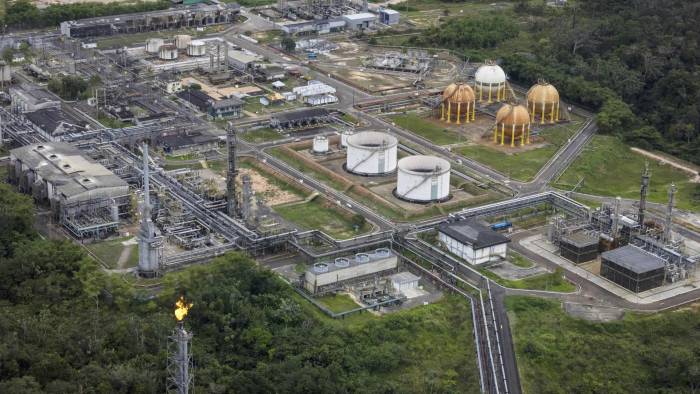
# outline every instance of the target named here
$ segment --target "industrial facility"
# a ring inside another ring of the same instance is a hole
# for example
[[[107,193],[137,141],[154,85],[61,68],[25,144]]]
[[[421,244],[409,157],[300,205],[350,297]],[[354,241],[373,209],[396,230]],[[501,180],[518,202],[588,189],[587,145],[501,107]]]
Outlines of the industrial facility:
[[[37,202],[48,205],[57,219],[79,238],[88,236],[103,237],[117,229],[121,216],[127,215],[130,202],[128,184],[106,168],[83,154],[80,150],[69,144],[60,142],[51,143],[34,144],[11,150],[9,179],[11,183],[16,184],[19,190],[31,195]]]
[[[240,11],[240,6],[235,3],[217,4],[197,4],[186,7],[178,7],[160,11],[153,11],[121,15],[91,18],[62,22],[60,26],[61,35],[71,38],[79,38],[114,35],[182,28],[183,27],[196,27],[227,23],[232,23],[235,17]]]
[[[230,251],[244,252],[286,279],[296,293],[334,320],[355,313],[382,314],[435,302],[446,293],[470,301],[483,393],[517,392],[506,377],[504,327],[508,323],[494,304],[515,291],[505,288],[515,283],[545,283],[546,295],[578,289],[564,298],[628,306],[663,301],[673,304],[699,286],[700,236],[685,212],[678,214],[676,195],[687,197],[687,184],[669,186],[667,203],[658,193],[661,182],[652,184],[650,167],[641,168],[639,199],[584,195],[595,179],[568,180],[564,174],[581,155],[586,155],[597,129],[594,114],[562,99],[571,96],[542,80],[529,88],[508,77],[509,67],[494,61],[474,62],[450,50],[388,45],[384,33],[415,36],[416,20],[437,13],[413,12],[409,21],[400,19],[400,6],[353,0],[279,1],[274,4],[241,8],[235,3],[176,1],[166,10],[65,21],[58,32],[32,32],[34,56],[16,68],[0,62],[0,137],[9,183],[36,201],[47,230],[86,245],[103,242],[128,243],[117,262],[100,261],[106,272],[158,289],[165,275],[193,264],[204,264]],[[168,381],[173,387],[191,387],[191,334],[178,317],[169,367],[177,366]],[[323,298],[347,294],[353,307],[341,312],[323,306]],[[68,78],[86,88],[67,99],[58,82]],[[565,290],[546,287],[554,278]],[[591,209],[581,201],[594,201],[601,206]]]

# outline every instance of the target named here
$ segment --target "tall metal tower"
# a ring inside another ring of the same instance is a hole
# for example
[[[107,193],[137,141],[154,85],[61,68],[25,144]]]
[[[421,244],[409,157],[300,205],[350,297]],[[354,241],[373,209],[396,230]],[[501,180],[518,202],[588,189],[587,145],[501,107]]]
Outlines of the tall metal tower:
[[[650,178],[651,174],[649,168],[648,162],[646,162],[644,171],[642,174],[641,181],[640,196],[638,218],[638,223],[641,229],[644,230],[644,224],[646,203],[648,192]]]
[[[142,146],[143,152],[143,184],[144,198],[141,207],[141,220],[138,240],[139,242],[139,255],[138,272],[140,276],[149,277],[153,277],[157,275],[159,270],[160,245],[161,239],[157,236],[156,229],[151,217],[150,188],[149,160],[148,153],[148,145],[145,141]]]
[[[242,177],[242,188],[240,206],[240,210],[241,218],[251,227],[254,223],[254,218],[253,195],[252,185],[250,176],[245,173]]]
[[[236,131],[232,123],[229,121],[227,128],[227,141],[228,159],[227,182],[227,213],[230,217],[234,218],[239,216],[238,201],[236,193],[236,183],[235,183],[238,172],[236,165],[236,148],[237,142],[236,135]]]
[[[663,239],[664,243],[668,244],[672,242],[672,223],[674,203],[674,199],[677,188],[673,182],[669,187],[668,194],[668,203],[666,216],[665,221]]]
[[[184,319],[193,303],[187,303],[182,296],[176,303],[175,315],[177,322],[176,328],[170,338],[170,345],[168,354],[168,369],[167,392],[175,394],[188,394],[193,388],[193,381],[194,377],[192,359],[191,347],[192,333],[187,331],[184,326]]]

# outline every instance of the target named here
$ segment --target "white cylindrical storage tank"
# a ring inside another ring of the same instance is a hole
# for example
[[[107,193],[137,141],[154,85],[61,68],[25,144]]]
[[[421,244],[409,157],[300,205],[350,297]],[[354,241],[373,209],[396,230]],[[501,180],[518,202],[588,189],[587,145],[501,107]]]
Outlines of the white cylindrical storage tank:
[[[206,49],[206,44],[204,41],[198,40],[194,40],[188,45],[187,50],[187,54],[190,56],[202,56],[206,55],[207,50]]]
[[[478,68],[474,76],[475,84],[475,93],[479,101],[487,100],[488,102],[505,100],[506,92],[506,75],[503,69],[493,62],[488,62]]]
[[[165,44],[164,40],[160,38],[151,38],[147,40],[146,45],[146,51],[149,53],[154,54],[158,54],[161,46]]]
[[[159,52],[159,58],[163,60],[173,60],[178,58],[178,52],[176,46],[171,44],[167,44],[169,45],[164,45],[160,47]]]
[[[395,171],[397,162],[397,152],[398,140],[389,134],[378,132],[367,131],[354,134],[348,137],[347,142],[347,149],[346,170],[352,173],[371,176],[376,175],[383,175]]]
[[[329,145],[327,137],[318,135],[320,136],[315,136],[313,140],[313,147],[312,149],[314,153],[327,153],[329,149]]]
[[[398,164],[398,170],[396,194],[399,198],[413,202],[422,202],[445,201],[449,199],[450,185],[450,163],[444,159],[432,156],[415,155],[401,159]]]
[[[175,38],[175,43],[178,50],[185,50],[190,44],[192,40],[192,36],[183,34],[181,35],[176,35]]]
[[[350,136],[354,134],[354,131],[352,130],[344,130],[343,132],[342,130],[340,142],[341,148],[347,148],[347,140]]]

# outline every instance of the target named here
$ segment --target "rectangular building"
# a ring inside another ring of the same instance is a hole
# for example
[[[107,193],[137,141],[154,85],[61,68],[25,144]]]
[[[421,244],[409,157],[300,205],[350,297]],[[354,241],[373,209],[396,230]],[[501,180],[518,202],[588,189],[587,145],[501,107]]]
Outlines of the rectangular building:
[[[445,246],[450,253],[454,254],[468,262],[475,265],[487,263],[492,260],[505,259],[507,252],[507,245],[510,241],[510,239],[486,226],[480,224],[473,221],[457,221],[459,222],[445,223],[441,224],[438,228],[439,241]]]
[[[49,107],[26,113],[25,116],[31,123],[34,129],[40,133],[44,138],[50,141],[61,141],[65,135],[69,134],[82,133],[87,130],[85,122],[79,120],[65,112],[59,107]]]
[[[337,258],[333,261],[324,262],[315,264],[304,273],[304,288],[312,294],[316,294],[331,290],[337,289],[344,283],[351,281],[366,279],[370,279],[377,275],[382,275],[389,274],[396,270],[398,266],[398,256],[389,249],[382,248],[369,253],[358,253],[353,256]]]
[[[562,236],[560,240],[560,252],[561,256],[577,264],[583,263],[594,259],[597,257],[598,251],[599,238],[597,233],[591,234],[579,231],[568,235]]]
[[[345,22],[347,29],[352,30],[361,30],[369,28],[373,25],[377,18],[375,14],[365,12],[361,13],[344,15],[342,17]]]
[[[240,118],[242,114],[243,101],[234,96],[218,100],[213,98],[201,90],[195,89],[189,89],[176,93],[178,97],[191,103],[191,104],[202,112],[206,113],[211,119],[232,118]]]
[[[400,13],[396,10],[385,8],[381,8],[379,11],[379,18],[380,22],[387,25],[391,25],[398,24],[400,19]]]
[[[60,23],[60,30],[62,35],[72,38],[92,37],[155,31],[188,27],[196,27],[228,23],[232,23],[240,11],[240,7],[237,3],[219,4],[197,4],[186,7],[177,7],[169,9],[82,19]]]
[[[632,245],[629,245],[602,253],[601,258],[601,266],[600,275],[633,292],[638,293],[658,287],[662,285],[665,277],[665,263],[663,259],[640,248]]]

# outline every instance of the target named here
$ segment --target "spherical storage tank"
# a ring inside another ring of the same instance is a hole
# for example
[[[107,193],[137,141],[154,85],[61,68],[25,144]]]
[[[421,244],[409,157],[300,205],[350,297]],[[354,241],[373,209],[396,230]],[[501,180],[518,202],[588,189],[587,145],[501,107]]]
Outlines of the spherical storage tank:
[[[164,40],[160,38],[151,38],[147,40],[146,45],[146,51],[149,53],[154,54],[158,54],[160,49],[160,47],[164,45]]]
[[[475,74],[475,88],[479,101],[488,100],[488,102],[505,100],[506,86],[506,75],[502,68],[493,62],[488,62],[478,68]]]
[[[462,83],[452,83],[443,92],[441,106],[441,119],[449,123],[454,119],[458,125],[462,120],[468,122],[475,119],[475,95],[473,90],[469,85]]]
[[[329,145],[327,137],[323,136],[315,136],[313,140],[313,153],[319,153],[317,154],[327,153],[329,149]]]
[[[159,52],[159,58],[163,60],[173,60],[178,58],[178,52],[176,46],[171,44],[167,44],[169,45],[164,45],[160,47]]]
[[[541,124],[547,121],[553,123],[559,120],[559,114],[560,98],[557,89],[549,83],[542,81],[538,81],[538,83],[531,87],[527,94],[527,104],[531,119],[534,122],[536,118],[539,118]]]
[[[450,163],[446,160],[437,157],[431,156],[416,155],[416,156],[405,157],[398,162],[398,170],[396,194],[399,198],[413,202],[424,202],[445,201],[449,198],[450,184]]]
[[[530,117],[527,108],[522,105],[517,105],[505,104],[496,112],[496,123],[494,131],[494,143],[499,143],[503,146],[507,140],[510,142],[511,146],[515,146],[515,142],[520,141],[520,146],[530,143]]]
[[[182,34],[184,35],[176,35],[175,38],[175,43],[178,50],[185,50],[190,44],[192,40],[192,38],[190,35],[186,35]]]
[[[347,140],[347,151],[346,168],[349,172],[361,175],[382,175],[390,173],[396,169],[398,140],[394,137],[385,133],[368,131],[350,135]]]
[[[206,43],[200,40],[196,40],[191,42],[187,48],[187,54],[190,56],[202,56],[206,55]]]

